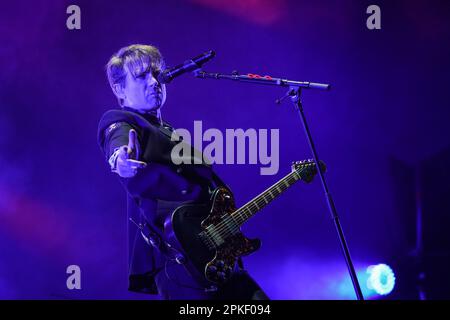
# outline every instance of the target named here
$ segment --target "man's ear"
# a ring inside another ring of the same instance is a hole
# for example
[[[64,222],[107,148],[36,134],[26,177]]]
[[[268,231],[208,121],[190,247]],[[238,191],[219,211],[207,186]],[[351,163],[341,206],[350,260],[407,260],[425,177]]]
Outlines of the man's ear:
[[[119,84],[113,84],[112,89],[114,93],[117,97],[121,99],[125,99],[126,96],[124,92],[123,87]]]

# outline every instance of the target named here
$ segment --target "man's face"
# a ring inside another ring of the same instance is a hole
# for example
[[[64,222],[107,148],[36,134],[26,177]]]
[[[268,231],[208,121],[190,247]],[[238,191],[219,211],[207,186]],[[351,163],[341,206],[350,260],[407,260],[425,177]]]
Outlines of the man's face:
[[[123,88],[124,100],[124,105],[142,112],[155,111],[162,107],[166,99],[166,89],[165,85],[159,83],[151,72],[145,72],[134,76],[126,67],[126,77],[125,84]]]

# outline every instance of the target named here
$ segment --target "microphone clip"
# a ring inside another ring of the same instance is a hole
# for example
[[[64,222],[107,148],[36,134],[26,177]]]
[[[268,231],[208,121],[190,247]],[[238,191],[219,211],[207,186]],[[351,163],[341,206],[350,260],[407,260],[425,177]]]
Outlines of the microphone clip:
[[[300,93],[300,88],[296,88],[290,87],[290,88],[286,94],[282,97],[278,99],[275,100],[276,105],[277,104],[281,104],[282,101],[289,97],[290,97],[293,99],[299,98],[298,97]]]

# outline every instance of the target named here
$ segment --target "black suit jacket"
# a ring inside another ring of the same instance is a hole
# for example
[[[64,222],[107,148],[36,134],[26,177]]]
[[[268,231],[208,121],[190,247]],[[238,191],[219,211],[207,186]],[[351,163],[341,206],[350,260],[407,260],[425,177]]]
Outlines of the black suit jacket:
[[[128,144],[128,134],[131,129],[136,129],[138,140],[138,160],[146,162],[147,166],[131,178],[122,178],[118,176],[127,193],[128,238],[129,246],[129,290],[157,294],[157,289],[154,280],[154,276],[164,265],[165,257],[157,250],[144,241],[135,223],[147,223],[152,227],[162,232],[164,220],[177,206],[187,201],[202,202],[209,200],[209,191],[224,183],[213,172],[211,166],[203,161],[199,164],[194,164],[195,158],[202,160],[202,153],[186,144],[191,151],[190,160],[192,164],[174,164],[171,157],[172,148],[179,143],[185,143],[182,139],[175,141],[171,140],[173,129],[166,121],[161,125],[155,117],[147,114],[141,114],[129,109],[114,109],[106,112],[100,120],[98,130],[98,141],[107,161],[116,148]]]

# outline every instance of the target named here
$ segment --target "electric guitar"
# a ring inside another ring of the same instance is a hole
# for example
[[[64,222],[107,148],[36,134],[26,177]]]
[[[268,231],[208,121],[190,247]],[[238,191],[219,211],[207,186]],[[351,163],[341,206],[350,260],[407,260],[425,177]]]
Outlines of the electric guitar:
[[[210,203],[204,204],[191,204],[179,206],[165,222],[165,235],[170,247],[178,252],[177,262],[184,265],[189,272],[203,283],[210,285],[225,283],[230,277],[238,258],[252,253],[259,249],[261,243],[259,239],[250,239],[244,236],[240,229],[243,224],[265,206],[299,180],[310,183],[318,172],[313,159],[292,163],[292,172],[283,178],[240,208],[236,209],[233,194],[227,188],[219,187],[212,192]],[[323,173],[326,169],[324,163],[319,161]]]

